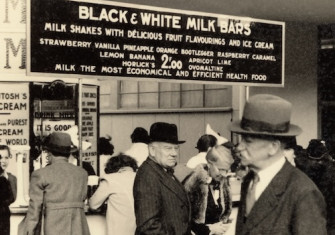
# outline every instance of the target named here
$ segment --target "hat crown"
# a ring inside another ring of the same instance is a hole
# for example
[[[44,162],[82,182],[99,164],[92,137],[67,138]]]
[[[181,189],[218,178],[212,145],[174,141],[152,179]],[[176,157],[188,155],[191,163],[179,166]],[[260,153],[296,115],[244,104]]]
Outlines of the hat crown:
[[[306,150],[310,157],[311,157],[314,159],[320,159],[324,157],[324,156],[328,151],[328,150],[324,142],[320,139],[311,139],[309,142],[308,146],[307,146]]]
[[[249,120],[267,123],[275,125],[290,122],[291,110],[291,103],[279,97],[273,95],[266,94],[262,95],[256,95],[252,97],[246,102],[243,114],[243,118]]]
[[[70,153],[72,144],[70,135],[66,133],[60,132],[53,132],[48,136],[44,146],[47,150],[55,151],[59,153],[68,154]]]
[[[274,95],[266,94],[260,94],[251,97],[246,103],[244,107],[242,121],[237,125],[232,125],[231,130],[239,133],[264,135],[281,136],[295,136],[301,133],[300,127],[290,124],[291,112],[292,107],[291,103],[284,99],[280,97]]]
[[[150,128],[150,142],[165,142],[175,144],[180,144],[185,142],[178,139],[177,126],[174,124],[167,123],[163,122],[157,122],[153,124],[152,124]]]

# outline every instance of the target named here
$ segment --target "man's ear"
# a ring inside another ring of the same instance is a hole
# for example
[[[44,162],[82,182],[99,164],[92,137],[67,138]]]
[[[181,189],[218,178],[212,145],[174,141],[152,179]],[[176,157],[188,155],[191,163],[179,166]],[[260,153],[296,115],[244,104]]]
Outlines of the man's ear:
[[[281,142],[278,140],[274,140],[270,142],[269,153],[270,155],[274,155],[278,152],[281,147]]]
[[[148,145],[149,155],[151,156],[155,156],[155,146],[151,143],[149,144]]]

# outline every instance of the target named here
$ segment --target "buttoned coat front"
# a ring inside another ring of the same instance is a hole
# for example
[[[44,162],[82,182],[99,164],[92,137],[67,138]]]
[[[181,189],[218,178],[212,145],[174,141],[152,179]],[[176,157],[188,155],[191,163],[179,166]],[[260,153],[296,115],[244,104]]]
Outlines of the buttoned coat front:
[[[135,211],[137,228],[136,229],[136,234],[171,235],[186,235],[190,234],[190,206],[188,197],[181,183],[170,175],[159,165],[149,158],[146,159],[139,169],[135,178],[134,187]]]
[[[246,220],[245,217],[245,202],[248,186],[250,182],[250,174],[247,175],[242,184],[241,193],[241,204],[239,208],[236,226],[236,235],[268,235],[287,235],[291,234],[300,235],[326,235],[326,216],[324,199],[321,193],[314,184],[306,175],[286,161],[283,167],[273,179],[261,195],[254,205]]]
[[[88,177],[85,170],[68,162],[68,159],[64,157],[54,157],[52,164],[37,170],[32,173],[31,178],[29,192],[30,199],[28,211],[26,219],[26,224],[27,234],[34,234],[39,218],[43,202],[45,207],[44,226],[44,235],[58,235],[62,234],[67,235],[88,235],[90,234],[84,210],[84,200],[86,199],[87,191],[87,183]]]

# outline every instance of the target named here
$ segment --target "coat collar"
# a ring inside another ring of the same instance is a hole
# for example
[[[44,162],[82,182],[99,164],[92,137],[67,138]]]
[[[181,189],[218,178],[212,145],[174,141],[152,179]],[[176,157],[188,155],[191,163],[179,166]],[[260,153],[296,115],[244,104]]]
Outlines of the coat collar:
[[[286,161],[283,167],[273,179],[268,186],[261,195],[250,212],[244,228],[248,231],[256,226],[276,207],[277,207],[281,197],[284,193],[291,173],[294,168]],[[245,198],[247,187],[246,187],[244,193],[243,199],[245,203]],[[246,179],[246,185],[248,185],[247,183],[248,179]],[[249,181],[250,183],[250,178]],[[243,216],[245,215],[240,215]]]
[[[176,177],[172,178],[166,171],[165,169],[158,164],[148,157],[146,161],[159,176],[160,176],[162,184],[166,186],[168,188],[180,198],[183,202],[187,204],[189,203],[186,192],[184,189],[183,185],[180,183]]]
[[[52,164],[59,163],[68,163],[68,158],[64,157],[53,157]]]

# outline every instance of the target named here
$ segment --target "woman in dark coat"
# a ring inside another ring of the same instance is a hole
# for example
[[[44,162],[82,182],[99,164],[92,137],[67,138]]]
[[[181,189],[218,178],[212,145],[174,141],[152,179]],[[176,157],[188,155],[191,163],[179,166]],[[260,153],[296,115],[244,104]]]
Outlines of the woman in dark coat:
[[[9,235],[10,233],[10,213],[9,206],[13,201],[14,203],[14,198],[9,181],[3,176],[4,171],[0,166],[0,231],[2,235]]]

